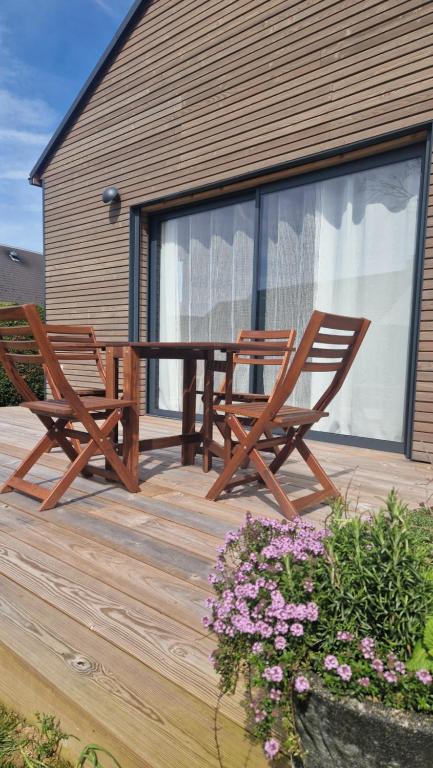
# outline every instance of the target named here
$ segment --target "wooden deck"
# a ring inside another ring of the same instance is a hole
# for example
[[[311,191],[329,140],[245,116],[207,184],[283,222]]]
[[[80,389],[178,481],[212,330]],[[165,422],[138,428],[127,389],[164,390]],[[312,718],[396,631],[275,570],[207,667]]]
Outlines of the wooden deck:
[[[37,502],[16,493],[1,496],[0,533],[0,699],[28,715],[36,711],[53,712],[60,716],[63,728],[85,742],[99,742],[115,754],[124,768],[218,768],[214,737],[217,682],[207,658],[213,646],[200,624],[208,589],[207,576],[225,532],[240,523],[246,510],[274,516],[278,514],[266,491],[243,490],[216,504],[203,498],[216,473],[203,474],[200,467],[180,467],[179,451],[173,449],[142,456],[141,471],[144,481],[140,495],[131,495],[120,488],[82,479],[76,482],[60,507],[40,514]],[[364,508],[378,503],[393,484],[412,506],[430,497],[433,474],[429,464],[412,463],[400,455],[315,443],[317,454],[339,487]],[[223,700],[218,729],[224,768],[265,767],[260,750],[249,742],[243,729],[244,714],[239,698]],[[21,408],[0,409],[0,481],[4,480],[41,432],[37,420]],[[34,474],[42,483],[54,478],[65,463],[60,452],[46,455]],[[305,485],[305,471],[297,461],[290,461],[285,472],[285,486],[297,495]],[[174,432],[172,421],[147,417],[142,420],[143,436]],[[306,515],[320,525],[327,511],[323,506]]]

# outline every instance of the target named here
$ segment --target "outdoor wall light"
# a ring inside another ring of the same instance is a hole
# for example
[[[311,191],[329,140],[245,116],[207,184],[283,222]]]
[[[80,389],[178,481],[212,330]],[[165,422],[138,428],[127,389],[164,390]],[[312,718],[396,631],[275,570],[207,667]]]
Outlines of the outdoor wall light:
[[[17,252],[13,250],[9,251],[8,255],[11,261],[15,263],[20,263],[21,260],[20,259]]]
[[[112,203],[118,201],[120,198],[120,194],[118,190],[115,186],[110,186],[105,189],[102,193],[102,201],[106,204]]]

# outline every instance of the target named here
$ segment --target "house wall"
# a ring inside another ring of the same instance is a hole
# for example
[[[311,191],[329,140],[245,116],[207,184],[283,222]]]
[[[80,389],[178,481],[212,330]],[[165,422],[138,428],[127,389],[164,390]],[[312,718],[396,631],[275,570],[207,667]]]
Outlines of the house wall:
[[[43,175],[45,189],[46,293],[49,320],[91,322],[100,335],[125,339],[128,329],[129,206],[282,163],[408,128],[433,119],[432,68],[433,12],[430,0],[304,0],[289,3],[278,0],[226,0],[155,0],[150,3],[49,162]],[[433,448],[433,199],[429,203],[415,419],[414,458],[426,458],[425,447]],[[144,220],[142,243],[141,335],[146,338],[146,229]],[[100,201],[101,190],[113,183],[120,189],[122,201],[119,210],[113,212]]]

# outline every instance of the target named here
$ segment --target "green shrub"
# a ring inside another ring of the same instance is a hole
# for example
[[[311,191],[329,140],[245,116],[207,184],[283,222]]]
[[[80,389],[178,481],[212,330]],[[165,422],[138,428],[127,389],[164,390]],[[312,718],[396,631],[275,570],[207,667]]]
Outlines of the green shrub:
[[[39,399],[44,399],[44,373],[40,365],[18,364],[17,368]],[[18,405],[22,399],[17,391],[7,376],[3,366],[0,365],[0,407]],[[17,306],[12,302],[0,302],[0,307]],[[44,307],[37,307],[42,321],[44,318]],[[6,325],[6,323],[0,323],[0,325]],[[16,325],[20,325],[17,321]]]

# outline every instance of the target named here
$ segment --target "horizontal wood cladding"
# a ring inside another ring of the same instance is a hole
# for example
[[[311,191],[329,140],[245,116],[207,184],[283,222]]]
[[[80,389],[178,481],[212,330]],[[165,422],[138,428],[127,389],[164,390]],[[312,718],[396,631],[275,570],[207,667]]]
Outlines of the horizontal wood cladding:
[[[253,175],[283,163],[300,163],[324,152],[341,152],[308,166],[311,170],[347,160],[346,147],[426,124],[433,119],[432,65],[433,9],[430,0],[271,0],[183,0],[153,0],[146,8],[86,100],[44,169],[45,207],[46,291],[49,320],[93,323],[101,337],[126,338],[128,331],[129,295],[129,206],[148,203],[167,196],[184,194],[183,203],[199,198],[194,189],[213,184],[219,187],[202,195],[202,200],[233,189],[242,190],[257,183],[253,178],[230,185],[230,180],[245,173]],[[433,179],[427,221],[414,427],[414,458],[427,460],[433,444]],[[141,220],[140,303],[140,338],[147,337],[148,251],[148,212],[182,203],[181,196],[175,201],[151,205]],[[101,190],[113,183],[120,189],[121,202],[115,211],[101,202]],[[281,172],[273,171],[267,180],[281,179]],[[301,173],[299,167],[285,173]],[[72,375],[83,378],[78,369]],[[399,139],[400,145],[412,139]]]

